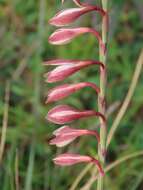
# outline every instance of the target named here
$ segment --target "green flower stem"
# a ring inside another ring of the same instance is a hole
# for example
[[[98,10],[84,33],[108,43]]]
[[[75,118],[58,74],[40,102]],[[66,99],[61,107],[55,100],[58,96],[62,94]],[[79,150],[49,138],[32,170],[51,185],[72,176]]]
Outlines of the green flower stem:
[[[104,168],[105,163],[106,147],[107,128],[107,124],[100,119],[100,126],[101,124],[100,133],[100,143],[99,147],[98,152],[99,159],[101,163],[103,168]],[[105,69],[101,69],[100,76],[100,87],[101,91],[99,95],[98,102],[98,106],[99,112],[100,112],[104,115],[105,115],[106,109],[105,101],[106,85],[106,77],[107,79],[106,66]],[[102,20],[102,39],[103,43],[107,46],[108,28],[108,15],[106,16],[104,16]],[[107,52],[107,50],[105,54],[100,47],[99,54],[100,60],[105,66],[106,64]],[[103,190],[104,188],[104,179],[102,176],[98,178],[97,185],[97,190]],[[107,11],[107,8],[108,0],[102,0],[102,6],[105,11]]]

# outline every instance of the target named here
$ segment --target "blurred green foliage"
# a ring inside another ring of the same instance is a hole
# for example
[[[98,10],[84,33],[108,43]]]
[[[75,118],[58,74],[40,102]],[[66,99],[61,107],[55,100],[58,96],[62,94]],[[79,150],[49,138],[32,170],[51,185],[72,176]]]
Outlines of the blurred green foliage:
[[[0,124],[2,127],[2,123],[4,108],[4,101],[6,81],[10,80],[10,101],[8,127],[6,137],[6,144],[4,152],[3,161],[0,166],[0,190],[15,190],[15,162],[17,154],[19,166],[18,166],[20,189],[29,190],[64,190],[69,188],[84,165],[66,168],[55,167],[52,162],[52,158],[59,152],[69,151],[96,156],[97,150],[97,146],[95,141],[86,137],[76,141],[71,145],[62,149],[57,149],[48,145],[48,139],[52,136],[52,131],[58,127],[45,121],[45,116],[47,112],[52,105],[45,105],[44,102],[48,89],[55,84],[46,85],[42,75],[50,69],[42,65],[43,60],[54,58],[59,58],[98,59],[98,46],[96,41],[91,35],[86,35],[79,37],[70,44],[65,46],[59,47],[52,46],[47,42],[48,37],[55,28],[48,25],[48,19],[54,15],[57,11],[63,9],[60,0],[53,1],[51,0],[0,0]],[[122,102],[128,89],[140,50],[143,46],[143,14],[140,7],[143,7],[143,2],[139,0],[117,0],[115,1],[111,0],[109,10],[111,17],[109,40],[108,71],[107,100],[108,108],[118,102]],[[142,131],[143,119],[143,76],[141,76],[135,94],[112,142],[108,154],[108,162],[114,161],[120,157],[134,151],[143,149],[143,135]],[[106,189],[117,190],[125,189],[128,190],[143,190],[143,174],[142,170],[143,162],[142,158],[132,160],[119,166],[109,173],[106,179]],[[97,98],[92,90],[88,89],[84,89],[61,102],[67,103],[82,109],[95,109],[97,106]],[[66,80],[70,82],[88,81],[98,83],[99,77],[99,73],[97,67],[90,67],[79,72]],[[100,19],[96,14],[92,13],[76,22],[75,26],[80,25],[100,28]],[[79,128],[95,128],[96,120],[94,118],[75,122],[73,125]],[[118,109],[109,117],[109,129],[113,121]],[[63,6],[66,7],[73,7],[72,3],[67,1]],[[87,175],[82,181],[80,185],[87,181],[90,175]],[[97,188],[94,183],[93,189]]]

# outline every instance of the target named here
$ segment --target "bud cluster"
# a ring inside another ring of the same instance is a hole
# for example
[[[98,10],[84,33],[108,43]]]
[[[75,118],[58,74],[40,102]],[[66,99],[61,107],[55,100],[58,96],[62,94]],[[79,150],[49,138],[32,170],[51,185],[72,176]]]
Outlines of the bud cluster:
[[[53,133],[55,137],[50,141],[50,145],[55,145],[58,147],[62,147],[70,143],[77,138],[84,135],[91,135],[96,137],[98,143],[100,143],[100,140],[98,132],[94,130],[80,129],[75,129],[65,125],[65,124],[70,123],[78,119],[85,118],[93,116],[99,117],[104,122],[106,122],[105,116],[99,112],[94,110],[79,110],[67,105],[58,105],[49,111],[46,117],[47,120],[55,124],[64,125],[57,130]],[[100,67],[100,72],[105,69],[103,63],[99,61],[91,60],[76,60],[54,59],[56,60],[51,60],[44,62],[44,65],[53,66],[57,66],[53,70],[45,74],[45,78],[46,82],[51,83],[57,82],[63,80],[82,69],[92,65],[96,65]],[[81,16],[92,11],[98,11],[103,18],[107,15],[105,11],[101,8],[97,6],[90,5],[85,3],[81,3],[80,0],[73,0],[78,7],[76,8],[72,8],[63,10],[56,14],[49,22],[52,25],[60,27],[65,26],[77,20]],[[99,43],[100,49],[105,54],[106,49],[99,32],[94,29],[86,27],[78,27],[76,28],[62,28],[55,31],[49,38],[49,43],[56,45],[60,45],[70,43],[73,39],[82,34],[86,33],[90,33],[95,36]],[[54,88],[50,90],[47,96],[46,103],[56,102],[57,101],[67,97],[72,94],[83,88],[88,87],[93,88],[98,95],[100,92],[100,88],[96,84],[89,82],[82,82],[75,84],[64,84]],[[73,165],[81,162],[90,163],[94,163],[97,167],[102,176],[104,172],[98,160],[90,156],[79,155],[77,154],[66,153],[60,155],[53,159],[54,163],[62,166]],[[63,4],[64,0],[62,0]]]

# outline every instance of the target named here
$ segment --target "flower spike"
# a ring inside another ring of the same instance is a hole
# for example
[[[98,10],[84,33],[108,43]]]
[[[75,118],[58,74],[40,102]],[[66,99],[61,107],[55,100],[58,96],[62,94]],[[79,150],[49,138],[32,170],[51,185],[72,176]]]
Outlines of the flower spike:
[[[68,166],[80,163],[92,163],[96,165],[98,169],[100,174],[103,176],[104,174],[104,172],[99,162],[99,161],[92,157],[88,156],[87,156],[76,154],[64,153],[66,154],[62,154],[53,159],[54,163],[57,165],[64,166]]]
[[[100,127],[106,127],[106,120],[104,110],[100,109],[100,104],[104,104],[104,93],[100,93],[100,88],[96,84],[89,82],[81,82],[74,84],[67,84],[61,85],[50,90],[47,96],[46,103],[49,103],[57,101],[69,96],[69,95],[74,93],[81,89],[86,87],[90,87],[94,89],[98,95],[99,103],[99,112],[92,110],[86,110],[82,111],[74,108],[67,105],[59,105],[51,109],[47,114],[46,119],[56,124],[64,124],[72,122],[81,118],[85,118],[95,116],[100,118]],[[57,59],[55,60],[51,60],[44,62],[44,65],[53,66],[57,66],[53,70],[45,74],[46,82],[52,83],[53,82],[57,82],[65,79],[80,70],[91,65],[99,65],[100,67],[101,80],[106,72],[105,64],[100,61],[89,60],[73,60]],[[72,0],[78,7],[63,10],[57,13],[54,17],[49,20],[49,23],[52,25],[61,27],[70,24],[74,22],[83,15],[90,12],[95,11],[101,14],[102,18],[102,26],[105,26],[105,29],[107,29],[108,23],[108,15],[107,11],[106,6],[99,7],[86,3],[82,3],[81,0]],[[48,40],[50,44],[57,45],[61,45],[70,43],[73,39],[85,33],[89,33],[95,36],[98,41],[100,51],[100,56],[100,60],[105,60],[101,58],[101,56],[105,58],[106,48],[106,41],[104,37],[106,30],[104,32],[102,29],[102,37],[99,32],[92,28],[86,27],[78,27],[76,28],[62,28],[57,30],[50,36]],[[80,136],[87,135],[91,135],[96,137],[97,141],[104,145],[102,141],[100,142],[100,137],[97,131],[85,129],[75,129],[68,126],[64,126],[53,132],[54,136],[50,141],[50,145],[55,145],[58,147],[62,147],[70,143]],[[76,154],[66,153],[67,154],[62,154],[53,159],[54,163],[58,165],[65,166],[72,165],[80,163],[92,163],[96,165],[100,174],[100,175],[104,176],[104,172],[98,160],[94,158],[89,156]],[[63,4],[66,0],[61,0]],[[100,80],[100,87],[102,86],[101,82]],[[101,94],[103,94],[103,99],[101,95]],[[106,9],[104,11],[103,7]]]
[[[51,140],[50,140],[49,144],[54,145],[58,146],[56,147],[61,147],[65,146],[73,141],[78,137],[85,135],[91,135],[95,136],[98,142],[98,144],[100,140],[99,135],[97,131],[82,129],[77,129],[71,128],[68,126],[64,126],[60,128],[52,133],[56,136]]]
[[[86,82],[80,82],[82,83],[72,84],[67,84],[61,85],[52,89],[49,91],[48,96],[46,102],[47,103],[49,103],[57,101],[64,98],[77,91],[85,87],[92,87],[98,94],[100,91],[100,90],[94,83]]]
[[[67,105],[60,105],[55,107],[49,111],[46,118],[50,121],[56,124],[62,124],[69,123],[73,121],[78,119],[83,118],[94,116],[98,116],[102,118],[103,121],[105,121],[105,117],[99,112],[97,112],[92,110],[80,111]]]

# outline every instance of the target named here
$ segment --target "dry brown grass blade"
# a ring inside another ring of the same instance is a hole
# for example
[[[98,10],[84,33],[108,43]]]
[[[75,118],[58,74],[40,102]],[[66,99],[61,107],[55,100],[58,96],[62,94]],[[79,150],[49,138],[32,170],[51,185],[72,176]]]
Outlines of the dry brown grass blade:
[[[1,136],[0,145],[0,164],[1,164],[3,157],[4,150],[6,138],[6,134],[8,122],[8,114],[9,106],[10,90],[10,84],[8,80],[6,84],[5,95],[5,101],[4,112],[2,126]]]

